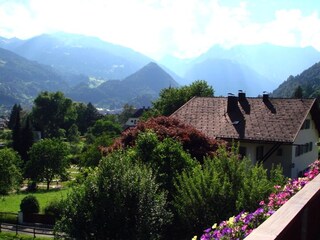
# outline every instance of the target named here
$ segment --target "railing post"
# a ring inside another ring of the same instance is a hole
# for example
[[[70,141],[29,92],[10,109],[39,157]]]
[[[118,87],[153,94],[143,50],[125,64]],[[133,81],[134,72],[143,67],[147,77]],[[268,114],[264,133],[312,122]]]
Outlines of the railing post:
[[[15,227],[16,225],[16,235],[18,235],[18,225],[16,223]]]
[[[33,228],[34,238],[36,238],[36,233],[35,228]]]

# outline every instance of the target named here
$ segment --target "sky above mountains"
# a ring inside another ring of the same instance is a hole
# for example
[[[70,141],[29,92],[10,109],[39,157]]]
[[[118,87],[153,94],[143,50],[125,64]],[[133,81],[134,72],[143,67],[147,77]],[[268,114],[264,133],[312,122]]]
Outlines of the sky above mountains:
[[[284,46],[296,46],[301,47],[312,46],[320,51],[320,0],[249,0],[245,1],[233,0],[85,0],[0,0],[0,36],[9,38],[14,37],[25,39],[44,33],[65,32],[74,33],[98,37],[109,42],[126,46],[152,57],[157,60],[167,55],[183,58],[195,57],[208,50],[211,46],[218,44],[227,48],[241,44],[250,44],[269,43]]]

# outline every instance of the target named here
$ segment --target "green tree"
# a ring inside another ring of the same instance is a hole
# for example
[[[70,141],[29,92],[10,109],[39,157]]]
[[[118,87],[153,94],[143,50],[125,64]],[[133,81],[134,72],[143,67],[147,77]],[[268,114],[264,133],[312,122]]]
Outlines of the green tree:
[[[47,184],[47,188],[49,190],[50,184],[55,176],[66,176],[66,169],[68,165],[66,157],[68,154],[68,149],[65,143],[59,141],[54,139],[43,139],[36,143],[32,146],[29,152],[29,160],[26,166],[26,175],[33,180],[38,181],[45,181]]]
[[[103,118],[96,121],[93,126],[89,129],[89,132],[93,134],[95,137],[101,136],[106,134],[112,138],[114,138],[120,135],[121,131],[122,131],[121,126],[117,121],[115,117],[110,115],[108,115]]]
[[[179,175],[184,171],[191,171],[197,163],[190,155],[190,154],[184,151],[182,145],[177,141],[171,138],[166,138],[161,141],[158,138],[156,134],[150,131],[140,133],[136,142],[136,146],[132,150],[137,153],[132,155],[134,159],[139,159],[143,162],[149,165],[156,173],[156,178],[157,182],[161,184],[161,187],[168,191],[168,197],[171,201],[171,197],[174,191],[174,182]]]
[[[21,134],[21,120],[20,116],[21,111],[17,111],[14,119],[15,119],[15,121],[12,126],[12,148],[20,154],[21,152],[21,145],[22,141]]]
[[[22,180],[21,169],[20,170],[21,161],[19,156],[16,152],[11,149],[7,148],[3,149],[0,149],[0,195],[8,194],[11,190],[18,189]]]
[[[111,138],[106,134],[103,135],[95,138],[94,137],[93,143],[89,144],[86,145],[83,151],[80,156],[80,166],[89,167],[93,167],[98,166],[99,163],[102,157],[103,157],[101,149],[100,150],[101,146],[108,146],[112,144],[113,142],[113,138]]]
[[[38,95],[34,101],[34,105],[32,110],[32,114],[35,126],[35,127],[41,131],[44,138],[51,137],[59,137],[59,129],[63,128],[64,130],[68,129],[71,122],[75,121],[76,117],[76,112],[74,106],[71,99],[66,98],[62,92],[48,93],[50,92],[43,92]]]
[[[75,104],[75,108],[77,113],[77,118],[76,123],[78,127],[80,132],[83,134],[88,130],[88,128],[93,126],[93,125],[97,120],[102,118],[102,114],[100,114],[96,108],[89,102],[87,105],[80,103]]]
[[[166,209],[166,194],[161,190],[155,180],[150,168],[134,163],[128,158],[126,153],[116,152],[101,160],[99,167],[86,179],[83,185],[73,190],[65,201],[61,220],[57,224],[57,230],[67,233],[71,237],[79,239],[161,239],[164,228],[171,218],[171,214]]]
[[[73,142],[79,142],[80,140],[80,131],[79,133],[78,128],[76,124],[73,124],[68,130],[67,135],[68,141]]]
[[[12,108],[9,120],[8,127],[8,128],[12,130],[15,125],[17,121],[17,116],[22,110],[21,106],[17,104],[14,104],[13,108]]]
[[[292,98],[296,98],[301,99],[303,96],[303,90],[301,86],[299,85],[294,91],[293,96],[292,94]]]
[[[153,109],[152,111],[161,115],[168,116],[170,115],[180,107],[194,96],[205,97],[210,97],[214,95],[214,91],[212,87],[207,84],[204,80],[197,80],[188,86],[184,86],[180,88],[168,88],[162,89],[157,100],[153,102]]]
[[[28,160],[28,152],[33,144],[34,143],[33,126],[31,120],[30,115],[27,115],[27,116],[22,127],[20,137],[21,135],[20,148],[19,146],[21,158],[23,159],[23,160],[25,164]]]

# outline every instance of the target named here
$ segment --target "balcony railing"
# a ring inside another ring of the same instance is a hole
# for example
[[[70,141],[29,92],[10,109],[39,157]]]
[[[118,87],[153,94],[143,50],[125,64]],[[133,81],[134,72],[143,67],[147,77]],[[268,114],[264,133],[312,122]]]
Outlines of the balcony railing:
[[[316,240],[320,239],[320,174],[312,180],[281,207],[269,218],[264,222],[247,237],[246,240],[312,240]]]

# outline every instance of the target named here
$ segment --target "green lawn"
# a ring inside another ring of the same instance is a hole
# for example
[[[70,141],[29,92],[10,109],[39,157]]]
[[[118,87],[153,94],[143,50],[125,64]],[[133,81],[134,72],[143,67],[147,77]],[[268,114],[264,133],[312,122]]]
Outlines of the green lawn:
[[[52,189],[48,191],[44,190],[38,190],[37,192],[33,193],[27,193],[23,192],[16,194],[11,194],[7,196],[1,197],[0,198],[0,211],[3,212],[18,212],[20,209],[20,205],[21,201],[26,195],[31,194],[33,195],[38,199],[41,211],[42,212],[48,203],[56,199],[58,200],[63,198],[66,197],[67,193],[68,193],[68,189],[62,189],[60,190],[56,189]]]
[[[16,235],[15,233],[3,232],[1,232],[0,235],[0,239],[3,240],[1,239],[10,240],[34,240],[33,236],[23,235],[25,234],[20,234]],[[39,240],[47,240],[51,238],[47,237],[38,237],[37,235],[36,239]]]

